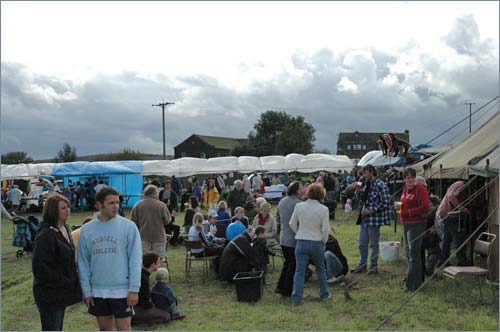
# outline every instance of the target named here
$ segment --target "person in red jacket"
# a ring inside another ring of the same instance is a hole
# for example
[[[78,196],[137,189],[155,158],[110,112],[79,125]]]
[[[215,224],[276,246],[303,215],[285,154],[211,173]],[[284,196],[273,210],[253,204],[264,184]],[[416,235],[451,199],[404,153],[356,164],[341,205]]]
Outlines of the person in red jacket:
[[[426,215],[430,208],[430,202],[426,188],[420,183],[416,181],[416,171],[412,168],[408,168],[403,171],[403,176],[405,183],[405,187],[401,195],[401,214],[400,219],[403,226],[403,237],[405,245],[405,250],[408,262],[405,292],[411,292],[416,291],[420,286],[422,282],[422,265],[421,254],[422,236],[425,231],[426,225]]]

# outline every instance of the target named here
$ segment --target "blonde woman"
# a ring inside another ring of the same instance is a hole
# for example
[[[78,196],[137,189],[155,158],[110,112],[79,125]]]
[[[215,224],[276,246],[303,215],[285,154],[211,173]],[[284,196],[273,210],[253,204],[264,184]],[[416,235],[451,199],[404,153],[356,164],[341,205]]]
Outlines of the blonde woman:
[[[196,257],[218,256],[222,254],[223,248],[219,245],[214,242],[212,238],[209,240],[206,236],[203,231],[203,226],[204,216],[200,213],[196,213],[193,218],[193,224],[189,230],[189,233],[188,237],[189,241],[200,241],[204,244],[205,248],[195,249],[191,249],[191,253]]]

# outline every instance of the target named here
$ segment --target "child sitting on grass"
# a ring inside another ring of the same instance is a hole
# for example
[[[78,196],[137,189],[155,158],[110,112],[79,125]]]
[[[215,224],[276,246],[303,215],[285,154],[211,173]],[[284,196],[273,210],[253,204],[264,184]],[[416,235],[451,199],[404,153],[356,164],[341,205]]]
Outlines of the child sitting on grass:
[[[156,275],[156,281],[152,288],[151,293],[152,302],[154,303],[155,307],[168,312],[171,314],[171,320],[177,320],[182,319],[186,317],[186,315],[180,314],[180,310],[177,304],[177,300],[174,294],[173,289],[166,283],[169,277],[169,273],[167,269],[163,268],[158,268]]]
[[[168,313],[155,307],[152,302],[149,284],[150,274],[158,270],[162,265],[162,260],[156,252],[147,252],[143,254],[142,262],[143,266],[141,274],[141,284],[138,295],[139,299],[137,304],[135,307],[135,315],[132,316],[132,326],[141,325],[147,325],[162,324],[166,323],[171,319],[171,315]]]
[[[264,271],[263,280],[265,285],[267,285],[265,278],[267,271],[267,265],[269,262],[269,255],[273,256],[277,255],[269,249],[267,245],[266,230],[264,226],[259,225],[255,229],[255,238],[253,242],[253,250],[255,261],[255,271]]]

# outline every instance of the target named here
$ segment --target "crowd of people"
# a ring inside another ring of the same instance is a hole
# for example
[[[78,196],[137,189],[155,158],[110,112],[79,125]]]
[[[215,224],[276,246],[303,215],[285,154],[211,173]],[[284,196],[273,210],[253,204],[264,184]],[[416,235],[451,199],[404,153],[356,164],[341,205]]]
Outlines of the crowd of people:
[[[315,267],[321,301],[332,298],[328,284],[341,283],[346,299],[351,298],[344,277],[349,271],[348,260],[343,254],[339,240],[331,234],[328,201],[343,201],[359,211],[359,261],[350,273],[378,274],[380,227],[390,224],[397,209],[402,225],[408,266],[404,291],[415,292],[435,266],[448,258],[450,242],[454,239],[457,245],[464,240],[460,228],[452,219],[452,210],[465,198],[460,190],[463,182],[451,186],[442,201],[428,193],[425,179],[417,177],[414,169],[406,168],[403,174],[405,185],[398,202],[394,202],[387,184],[379,178],[376,168],[367,164],[357,175],[353,170],[348,174],[321,173],[312,181],[306,182],[291,178],[274,214],[270,205],[262,195],[264,180],[257,174],[251,183],[246,176],[235,181],[233,188],[227,188],[222,176],[210,177],[201,188],[196,178],[191,178],[190,202],[178,202],[183,189],[175,176],[163,184],[155,182],[145,185],[143,199],[135,204],[131,211],[130,220],[120,216],[120,193],[107,185],[96,190],[94,201],[98,212],[72,234],[67,224],[73,204],[62,194],[52,194],[46,201],[33,252],[33,294],[39,311],[43,330],[62,330],[65,307],[83,300],[91,315],[95,316],[100,330],[130,330],[132,325],[165,323],[172,319],[183,319],[173,290],[168,281],[170,271],[162,267],[167,255],[167,241],[174,247],[185,241],[200,241],[202,246],[190,251],[194,257],[214,257],[212,268],[219,278],[231,282],[238,272],[263,271],[265,285],[270,255],[282,254],[284,263],[274,292],[291,300],[292,305],[300,305],[303,300],[304,283],[311,274],[310,264]],[[174,221],[180,204],[185,208],[185,218],[182,227]],[[150,288],[149,279],[152,273],[156,273],[154,286]],[[459,264],[467,264],[465,257],[459,252]],[[220,198],[223,191],[227,191],[226,200]],[[443,232],[428,232],[439,227]]]

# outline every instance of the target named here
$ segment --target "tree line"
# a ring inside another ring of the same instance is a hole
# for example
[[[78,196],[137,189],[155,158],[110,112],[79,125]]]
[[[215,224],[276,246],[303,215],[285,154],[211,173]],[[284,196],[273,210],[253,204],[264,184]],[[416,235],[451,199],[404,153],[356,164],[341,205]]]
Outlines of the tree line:
[[[283,111],[278,111],[268,110],[262,114],[248,135],[248,142],[235,148],[233,152],[234,157],[243,155],[252,156],[285,155],[292,153],[308,154],[313,152],[326,153],[331,153],[327,149],[317,150],[313,150],[315,138],[315,129],[310,123],[306,122],[303,116],[293,116]],[[118,153],[112,153],[96,156],[95,161],[134,160],[146,160],[145,153],[126,148]],[[25,152],[19,150],[0,155],[2,164],[9,164],[32,163],[34,160]],[[77,160],[77,155],[76,148],[65,142],[52,161],[57,163],[64,162],[72,162]]]
[[[105,161],[128,160],[145,160],[146,158],[145,153],[126,148],[118,153],[111,153],[99,155],[92,159],[94,161]],[[1,155],[1,164],[10,164],[33,163],[34,159],[25,152],[21,151],[14,151]],[[57,154],[52,160],[52,162],[59,163],[77,161],[78,157],[77,156],[76,148],[65,142]]]

